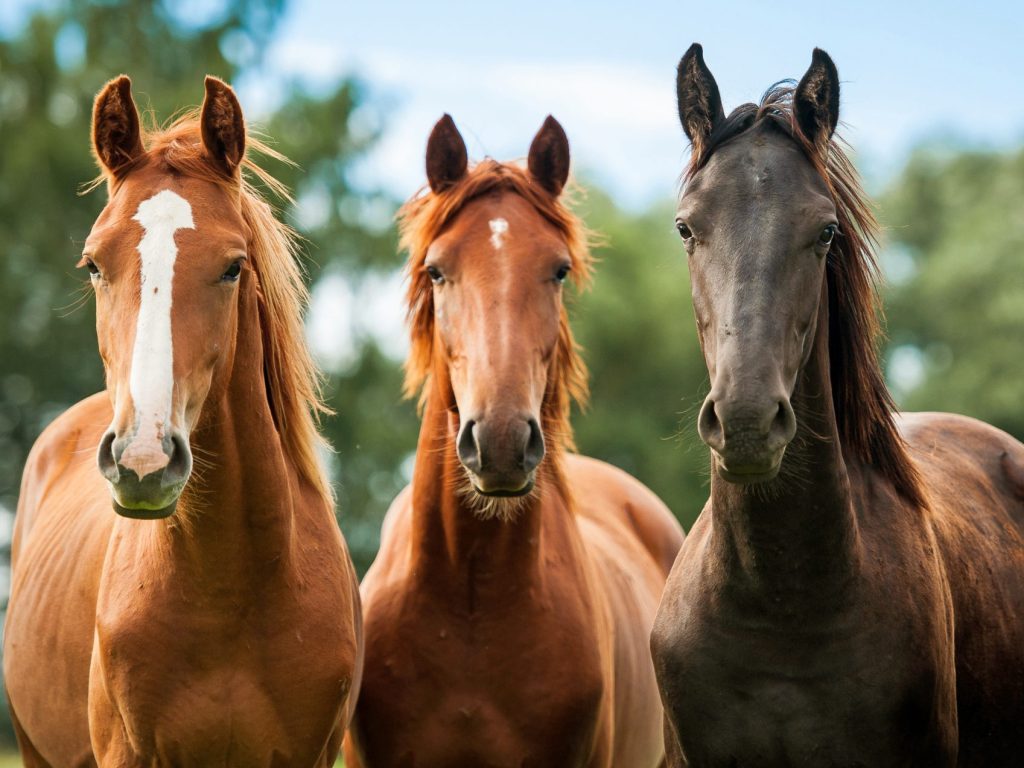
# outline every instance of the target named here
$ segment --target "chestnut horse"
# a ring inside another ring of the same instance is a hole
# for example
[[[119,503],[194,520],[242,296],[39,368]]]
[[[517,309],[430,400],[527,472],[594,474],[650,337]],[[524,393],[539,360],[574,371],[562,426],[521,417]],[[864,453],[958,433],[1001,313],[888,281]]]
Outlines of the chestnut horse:
[[[679,113],[694,148],[676,220],[689,256],[695,316],[712,387],[699,415],[699,432],[712,454],[711,495],[669,578],[651,641],[667,716],[666,740],[672,766],[1016,766],[1024,757],[1024,446],[997,429],[965,417],[933,413],[896,416],[875,355],[878,329],[873,250],[877,228],[849,159],[834,134],[839,112],[839,76],[828,54],[815,49],[811,67],[796,87],[775,86],[758,105],[746,104],[725,117],[716,84],[695,44],[681,60],[678,77]]]
[[[653,768],[663,761],[662,716],[647,640],[663,584],[684,536],[666,507],[633,477],[598,461],[570,454],[569,398],[585,395],[585,371],[574,344],[562,298],[565,279],[586,281],[591,263],[582,226],[560,199],[569,170],[569,146],[561,126],[550,116],[532,142],[527,168],[486,160],[469,169],[464,141],[447,114],[430,133],[426,162],[430,190],[408,202],[400,213],[403,242],[409,253],[409,313],[413,343],[407,365],[407,394],[422,390],[423,417],[412,483],[395,501],[385,520],[381,551],[363,583],[367,645],[364,682],[346,749],[348,768],[492,766]]]
[[[110,198],[87,240],[81,265],[88,269],[96,296],[98,337],[108,390],[84,400],[55,420],[38,439],[25,468],[13,544],[13,583],[5,637],[5,679],[23,758],[27,766],[331,766],[353,707],[361,666],[361,621],[356,576],[333,514],[333,498],[318,458],[318,375],[303,340],[301,311],[306,296],[290,233],[242,174],[243,168],[273,188],[277,183],[245,157],[247,139],[241,109],[231,88],[208,77],[203,109],[150,136],[141,129],[127,76],[109,82],[96,99],[92,140]]]

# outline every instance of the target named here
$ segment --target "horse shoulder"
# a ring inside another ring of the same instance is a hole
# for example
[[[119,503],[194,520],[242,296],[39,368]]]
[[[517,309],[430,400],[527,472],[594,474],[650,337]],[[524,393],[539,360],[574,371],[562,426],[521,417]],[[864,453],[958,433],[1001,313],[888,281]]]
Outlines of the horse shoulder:
[[[685,538],[682,527],[669,509],[656,494],[638,480],[622,470],[599,460],[570,453],[565,460],[572,488],[587,489],[587,494],[577,493],[577,502],[582,515],[592,519],[604,528],[613,523],[623,525],[631,532],[657,565],[663,580],[668,575]]]
[[[104,483],[95,464],[95,450],[112,417],[107,393],[100,393],[80,402],[55,419],[39,436],[27,460],[20,493],[12,546],[12,591],[6,624],[4,664],[7,690],[25,739],[38,745],[52,764],[78,765],[91,754],[86,709],[93,626],[100,570],[114,515]],[[49,676],[39,677],[41,667],[49,669]]]
[[[95,464],[95,451],[112,416],[107,394],[102,392],[93,395],[68,409],[46,427],[33,445],[24,468],[16,516],[12,557],[15,557],[22,541],[36,524],[45,498],[67,486],[68,472],[83,474],[82,480],[98,487],[103,487],[102,479]]]
[[[1019,617],[1024,616],[1024,446],[1005,432],[972,418],[950,414],[924,413],[904,416],[901,424],[928,492],[930,517],[951,596],[955,629],[958,704],[960,711],[961,753],[966,755],[983,754],[990,761],[1000,748],[1004,754],[1017,754],[1021,744],[1006,735],[1019,732],[1019,722],[1024,712],[1024,624]]]
[[[930,483],[945,478],[957,478],[964,471],[974,475],[982,490],[998,499],[1007,509],[1018,529],[1024,530],[1024,445],[1007,433],[993,426],[970,417],[944,413],[914,413],[901,415],[900,426],[918,466]],[[966,487],[954,499],[972,492],[972,488]]]
[[[568,477],[573,487],[580,533],[595,570],[596,583],[604,596],[614,628],[612,703],[611,764],[656,764],[663,754],[661,726],[662,711],[649,650],[650,633],[665,580],[685,537],[678,522],[655,494],[627,473],[600,461],[575,455],[567,457]]]

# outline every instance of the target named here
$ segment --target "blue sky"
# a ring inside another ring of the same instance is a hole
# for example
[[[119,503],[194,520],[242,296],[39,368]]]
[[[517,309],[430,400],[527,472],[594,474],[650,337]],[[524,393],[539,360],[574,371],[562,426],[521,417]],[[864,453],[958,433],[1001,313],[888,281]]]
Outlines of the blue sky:
[[[369,87],[371,102],[364,117],[385,126],[384,140],[359,171],[359,183],[406,198],[423,182],[422,153],[431,124],[446,110],[455,117],[475,158],[487,154],[503,159],[522,156],[545,115],[552,112],[564,124],[573,146],[576,169],[608,189],[621,203],[635,208],[672,195],[687,151],[675,112],[674,69],[690,42],[700,41],[728,108],[756,98],[772,82],[804,73],[815,45],[825,48],[835,59],[843,82],[842,116],[863,170],[876,189],[900,170],[910,148],[923,140],[957,141],[971,145],[1005,147],[1024,143],[1024,4],[1017,2],[881,2],[720,2],[520,0],[516,3],[406,0],[292,0],[262,69],[237,82],[248,113],[268,112],[280,97],[282,82],[293,77],[325,87],[345,75],[358,75]],[[0,8],[0,30],[16,28],[29,7],[58,4],[60,0],[5,0]],[[222,0],[169,0],[178,18],[207,18]]]
[[[1015,146],[1024,140],[1024,4],[1012,2],[860,2],[829,5],[821,2],[578,2],[522,0],[513,4],[489,2],[333,2],[296,0],[287,15],[262,77],[240,84],[255,103],[268,97],[265,76],[287,72],[321,84],[350,72],[362,76],[385,115],[385,141],[360,173],[363,181],[407,197],[422,180],[422,151],[431,125],[446,110],[454,116],[475,156],[515,157],[523,155],[535,130],[550,111],[564,123],[573,147],[576,164],[630,207],[671,195],[687,150],[675,112],[674,73],[678,59],[692,41],[700,41],[728,108],[756,98],[771,82],[804,73],[815,45],[825,48],[835,59],[843,82],[842,117],[868,176],[878,185],[898,171],[911,147],[922,140],[954,140],[982,146]]]

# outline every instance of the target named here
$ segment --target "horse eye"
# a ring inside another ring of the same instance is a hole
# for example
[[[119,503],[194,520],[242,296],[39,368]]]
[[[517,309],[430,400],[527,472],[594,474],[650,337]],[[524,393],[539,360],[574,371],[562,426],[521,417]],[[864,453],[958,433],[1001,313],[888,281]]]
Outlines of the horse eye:
[[[444,276],[438,268],[432,265],[428,265],[425,269],[428,276],[435,285],[439,285],[444,282]]]
[[[571,265],[566,264],[559,267],[555,274],[555,279],[557,283],[564,283],[571,269]]]
[[[688,240],[692,238],[693,234],[690,228],[683,222],[676,222],[676,227],[678,232],[680,236],[683,240]]]
[[[823,229],[819,237],[819,242],[823,245],[829,245],[832,241],[837,231],[836,225],[829,225]]]
[[[242,266],[240,260],[235,260],[228,268],[220,279],[225,282],[235,282],[239,277]]]

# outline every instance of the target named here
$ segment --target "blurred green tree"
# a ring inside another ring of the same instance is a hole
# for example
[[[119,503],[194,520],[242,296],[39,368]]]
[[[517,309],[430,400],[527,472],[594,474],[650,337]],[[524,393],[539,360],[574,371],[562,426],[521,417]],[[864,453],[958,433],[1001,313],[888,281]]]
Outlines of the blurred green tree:
[[[590,370],[591,406],[573,420],[580,452],[609,462],[629,472],[655,491],[688,529],[698,515],[708,495],[709,457],[696,432],[696,414],[707,388],[707,374],[698,343],[690,298],[690,286],[685,254],[675,228],[671,201],[636,215],[619,210],[605,193],[592,189],[577,210],[598,234],[599,246],[593,250],[598,260],[593,288],[581,294],[571,307],[572,324]]]
[[[290,220],[308,242],[308,270],[315,287],[316,304],[343,304],[335,308],[351,319],[345,326],[330,329],[336,341],[353,348],[337,361],[332,355],[320,356],[327,376],[328,400],[336,415],[323,421],[324,431],[335,451],[330,463],[338,495],[338,515],[359,572],[368,568],[378,548],[380,523],[387,506],[409,478],[403,473],[403,458],[415,449],[417,422],[414,405],[402,400],[400,363],[380,350],[380,334],[364,327],[373,320],[371,308],[352,301],[352,296],[395,285],[401,261],[392,219],[397,204],[383,193],[354,189],[349,178],[354,160],[363,155],[377,139],[379,121],[371,113],[358,83],[346,81],[324,98],[293,85],[288,99],[266,123],[266,131],[279,149],[297,165],[279,170],[277,176],[296,192],[297,204]]]
[[[902,406],[910,410],[942,410],[975,416],[1024,439],[1024,378],[1020,377],[1024,353],[1024,269],[1020,268],[1024,244],[1024,152],[962,151],[921,146],[880,201],[888,240],[885,254],[891,277],[887,306],[890,340],[888,352],[889,374]]]

